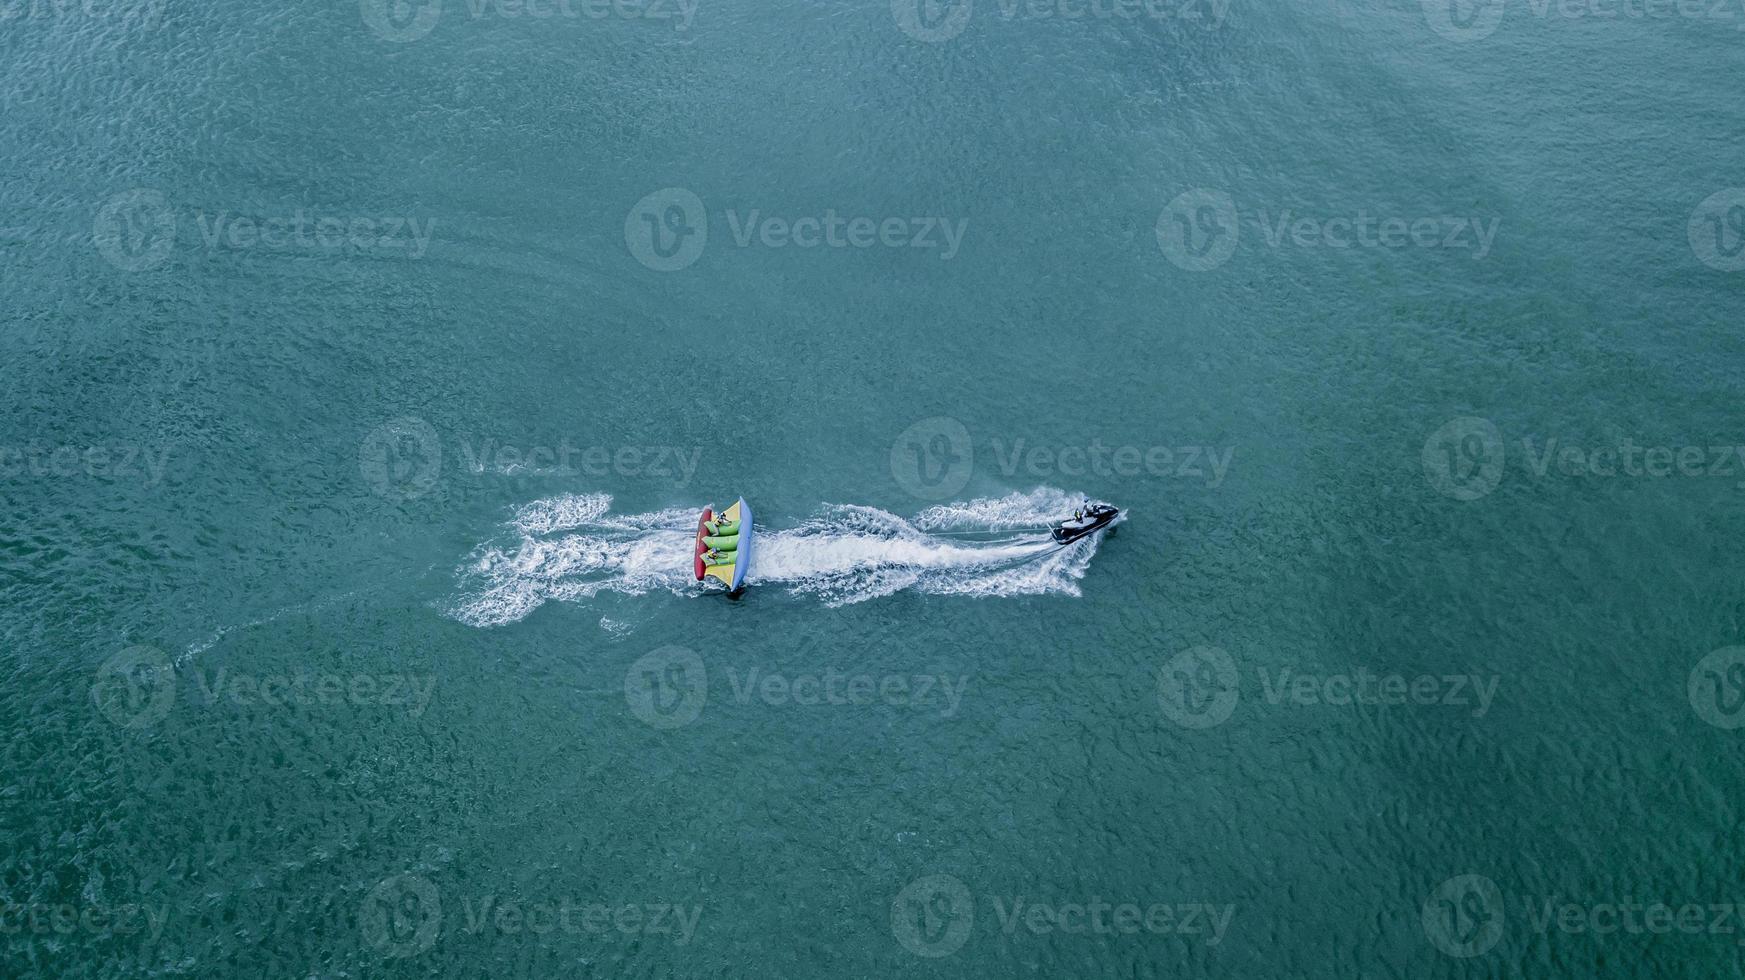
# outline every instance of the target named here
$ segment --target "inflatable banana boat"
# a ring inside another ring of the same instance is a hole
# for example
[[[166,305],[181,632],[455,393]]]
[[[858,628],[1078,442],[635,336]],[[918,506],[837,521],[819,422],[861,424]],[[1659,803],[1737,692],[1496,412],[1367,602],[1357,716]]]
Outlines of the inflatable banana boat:
[[[699,521],[694,552],[694,573],[698,581],[713,577],[726,585],[731,592],[741,590],[750,563],[753,532],[751,508],[741,497],[735,503],[718,514],[708,507],[703,510]]]

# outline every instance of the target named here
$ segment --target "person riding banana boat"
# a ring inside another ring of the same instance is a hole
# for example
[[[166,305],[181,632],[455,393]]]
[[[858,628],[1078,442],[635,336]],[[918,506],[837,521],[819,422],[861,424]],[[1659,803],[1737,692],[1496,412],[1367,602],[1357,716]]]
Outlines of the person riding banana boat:
[[[699,516],[693,553],[693,574],[699,582],[711,577],[729,588],[730,594],[737,595],[744,585],[750,563],[755,529],[751,509],[742,497],[719,512],[711,506],[704,509]]]

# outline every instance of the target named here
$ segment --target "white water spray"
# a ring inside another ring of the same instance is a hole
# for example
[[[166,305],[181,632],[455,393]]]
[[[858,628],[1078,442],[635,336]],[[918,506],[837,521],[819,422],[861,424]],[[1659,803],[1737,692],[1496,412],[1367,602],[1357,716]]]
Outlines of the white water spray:
[[[999,596],[1055,593],[1073,595],[1102,537],[1094,534],[1064,547],[1054,542],[1045,527],[1069,514],[1085,498],[1047,487],[1032,491],[933,507],[908,520],[872,507],[829,504],[791,530],[757,527],[747,585],[784,587],[792,595],[814,597],[833,607],[864,601],[907,589],[932,595]],[[457,571],[459,592],[449,612],[462,622],[485,628],[519,621],[548,600],[585,601],[605,592],[637,596],[657,590],[688,597],[716,591],[694,580],[691,563],[698,507],[628,515],[612,515],[609,494],[580,494],[538,500],[519,509],[501,537],[481,544]]]

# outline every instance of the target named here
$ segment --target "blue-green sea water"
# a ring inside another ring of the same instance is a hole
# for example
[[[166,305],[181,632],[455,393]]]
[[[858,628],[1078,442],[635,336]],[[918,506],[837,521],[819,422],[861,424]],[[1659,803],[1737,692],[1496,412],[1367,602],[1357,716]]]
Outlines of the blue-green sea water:
[[[0,0],[0,974],[11,977],[1057,977],[1731,976],[1745,959],[1741,818],[1745,309],[1745,4],[1505,0],[779,2]],[[744,497],[756,511],[746,594],[734,602],[690,575],[696,513]],[[1090,498],[1124,509],[1115,531],[1058,548],[1045,529]]]

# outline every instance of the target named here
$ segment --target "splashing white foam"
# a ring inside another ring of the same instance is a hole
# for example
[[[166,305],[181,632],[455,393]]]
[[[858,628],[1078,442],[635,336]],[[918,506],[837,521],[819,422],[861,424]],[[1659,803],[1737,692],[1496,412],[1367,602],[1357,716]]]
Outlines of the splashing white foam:
[[[1069,513],[1083,497],[1049,488],[929,508],[910,521],[873,507],[825,504],[816,515],[787,531],[758,528],[747,584],[784,586],[792,595],[817,597],[829,606],[847,605],[907,589],[934,595],[991,596],[1056,593],[1074,595],[1102,536],[1094,534],[1062,548],[1053,541],[1044,527]],[[515,539],[484,542],[457,571],[460,589],[450,614],[469,625],[488,627],[519,621],[548,600],[584,601],[605,592],[634,595],[662,590],[678,595],[700,595],[712,589],[693,579],[691,560],[698,509],[676,508],[645,514],[612,515],[609,494],[579,494],[539,500],[521,507],[506,527]]]

